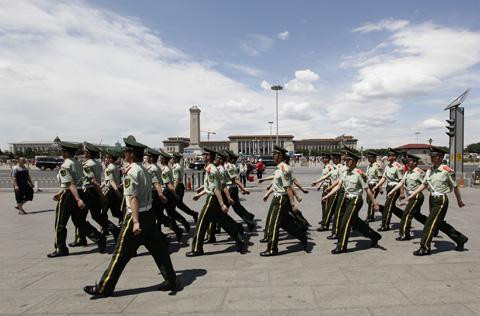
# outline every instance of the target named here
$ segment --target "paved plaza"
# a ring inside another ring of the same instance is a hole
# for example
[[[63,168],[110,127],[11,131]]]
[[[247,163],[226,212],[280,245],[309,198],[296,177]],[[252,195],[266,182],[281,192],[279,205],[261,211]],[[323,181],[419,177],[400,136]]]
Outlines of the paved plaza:
[[[13,208],[14,200],[13,193],[0,192],[0,207],[2,214],[0,225],[0,314],[108,314],[143,315],[148,313],[166,315],[178,314],[231,315],[399,315],[409,314],[430,315],[480,315],[480,190],[468,188],[462,190],[467,207],[458,209],[452,195],[447,220],[459,230],[469,237],[465,252],[456,252],[454,243],[442,234],[434,240],[433,255],[424,257],[414,257],[411,252],[417,249],[422,226],[413,221],[415,240],[401,242],[395,241],[399,219],[393,218],[395,230],[382,234],[381,248],[368,249],[369,241],[359,236],[352,237],[349,244],[350,253],[338,255],[329,254],[334,244],[325,238],[330,233],[311,230],[310,235],[313,248],[311,253],[304,253],[296,241],[282,235],[279,247],[282,256],[265,258],[259,256],[265,245],[260,243],[261,234],[251,233],[248,253],[244,255],[236,253],[234,244],[225,234],[221,234],[216,244],[204,246],[207,255],[193,258],[184,257],[192,238],[179,248],[174,241],[172,259],[184,289],[174,295],[156,290],[156,286],[163,281],[153,261],[144,248],[139,248],[139,255],[129,263],[119,282],[113,297],[93,300],[83,292],[82,287],[98,280],[110,260],[111,254],[99,254],[94,245],[70,249],[71,256],[54,259],[46,259],[46,254],[53,250],[54,203],[51,199],[52,194],[47,192],[36,194],[34,202],[26,205],[29,215],[19,216]],[[244,205],[257,216],[259,233],[264,225],[268,204],[261,201],[261,186],[243,201]],[[305,197],[300,207],[315,229],[320,218],[320,193],[312,190]],[[184,200],[198,211],[204,201],[193,202],[188,192]],[[67,241],[72,241],[74,230],[70,221]],[[305,177],[299,179],[306,184],[314,177]],[[112,252],[114,245],[111,240],[107,251]],[[372,224],[376,228],[380,225],[378,221]],[[365,205],[360,216],[365,216]]]

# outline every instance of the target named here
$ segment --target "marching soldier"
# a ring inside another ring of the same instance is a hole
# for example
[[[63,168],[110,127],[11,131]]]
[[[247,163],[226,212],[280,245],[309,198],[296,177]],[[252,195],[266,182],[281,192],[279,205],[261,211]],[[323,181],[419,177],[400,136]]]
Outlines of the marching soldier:
[[[392,197],[398,189],[399,190],[403,186],[407,196],[408,196],[418,188],[423,182],[425,173],[422,169],[418,168],[419,157],[411,154],[405,154],[408,162],[408,169],[405,173],[402,180],[388,193],[387,197]],[[400,236],[395,239],[399,241],[410,240],[411,238],[410,233],[411,221],[415,214],[420,212],[424,201],[424,196],[422,192],[419,192],[414,198],[410,199],[405,209],[401,220],[399,232]]]
[[[53,198],[57,203],[55,222],[55,251],[47,255],[49,258],[53,258],[63,256],[67,256],[69,253],[66,243],[67,229],[68,218],[71,216],[76,229],[84,236],[86,236],[94,242],[98,244],[99,252],[104,253],[106,246],[106,238],[99,232],[87,221],[83,215],[83,210],[87,207],[83,200],[82,183],[82,165],[76,160],[75,155],[81,145],[64,142],[58,143],[62,150],[64,161],[59,171],[59,178],[61,185],[61,189]]]
[[[165,206],[168,216],[181,223],[184,227],[185,232],[188,234],[190,230],[190,225],[187,221],[181,214],[176,211],[176,202],[179,198],[175,191],[174,183],[174,179],[172,169],[167,165],[172,157],[171,155],[165,152],[161,151],[160,153],[161,171],[161,175],[163,186],[163,193],[167,200],[167,202]]]
[[[101,227],[104,235],[108,234],[109,231],[111,233],[116,241],[120,230],[116,225],[109,221],[106,213],[102,212],[102,206],[104,198],[103,193],[100,186],[101,182],[102,167],[100,163],[94,159],[99,158],[100,149],[92,144],[85,142],[84,145],[84,149],[86,161],[82,164],[83,168],[83,185],[86,205],[92,217]],[[84,238],[80,233],[76,243],[69,244],[73,247],[82,245],[87,242],[82,240]],[[85,219],[88,212],[84,212]]]
[[[183,202],[183,198],[185,193],[185,187],[183,181],[184,175],[184,171],[182,166],[180,163],[183,156],[179,153],[173,153],[173,165],[172,167],[174,183],[175,191],[179,199],[176,202],[176,207],[192,217],[196,223],[198,219],[198,213],[192,210]]]
[[[248,212],[245,208],[240,202],[238,191],[241,190],[242,194],[249,194],[250,192],[244,188],[239,178],[239,171],[235,163],[238,158],[239,157],[232,152],[228,150],[224,152],[227,154],[227,160],[225,164],[226,178],[226,182],[227,188],[231,197],[233,201],[232,207],[235,212],[247,225],[249,230],[252,231],[256,225],[254,221],[254,214]]]
[[[326,200],[343,186],[345,192],[344,199],[343,212],[338,231],[338,238],[337,247],[330,252],[333,254],[346,253],[351,227],[372,240],[371,247],[375,247],[382,236],[370,228],[368,224],[359,218],[358,215],[363,203],[362,194],[364,190],[371,200],[374,208],[379,209],[378,205],[373,195],[366,182],[366,177],[364,173],[361,169],[356,168],[357,161],[360,159],[353,152],[346,152],[346,163],[347,169],[342,174],[337,185],[323,198]]]
[[[162,224],[169,227],[175,234],[179,242],[181,241],[183,233],[182,229],[178,227],[177,223],[174,219],[169,217],[163,213],[164,208],[168,201],[163,192],[163,182],[160,169],[157,164],[158,158],[161,153],[159,151],[149,148],[145,149],[145,154],[148,158],[146,168],[151,178],[152,184],[152,209],[156,217],[157,226],[160,232]]]
[[[457,204],[461,208],[465,206],[462,200],[459,188],[457,182],[453,179],[454,175],[453,170],[446,165],[442,164],[444,156],[447,152],[440,148],[435,147],[431,147],[430,151],[433,167],[427,171],[423,180],[422,184],[407,197],[407,202],[414,198],[427,187],[430,192],[429,204],[430,212],[424,227],[420,243],[420,248],[412,253],[416,256],[431,255],[431,242],[435,232],[440,225],[443,229],[447,228],[444,221],[445,216],[448,209],[449,200],[447,194],[453,191],[457,200]],[[464,251],[464,245],[468,240],[468,238],[448,225],[447,235],[457,243],[456,251]]]
[[[398,156],[399,152],[389,147],[388,158],[388,163],[385,167],[384,173],[382,177],[379,182],[375,185],[372,191],[379,190],[383,184],[383,183],[387,182],[386,189],[387,196],[385,204],[382,213],[382,224],[378,231],[386,231],[390,230],[390,223],[397,199],[401,196],[403,197],[403,188],[401,188],[394,193],[395,194],[389,196],[388,193],[402,180],[403,176],[403,166],[396,161]],[[398,216],[401,218],[402,216],[401,214],[395,214]]]
[[[270,205],[266,230],[268,235],[267,238],[267,249],[259,254],[265,257],[278,255],[278,251],[279,229],[282,228],[290,234],[300,240],[305,250],[307,249],[308,241],[305,230],[293,220],[289,220],[289,216],[290,208],[294,207],[296,208],[292,186],[292,181],[293,177],[290,167],[284,161],[288,151],[276,145],[274,147],[274,159],[276,166],[273,177],[273,187],[274,196]],[[268,197],[268,192],[264,197],[264,202]]]
[[[367,179],[369,188],[371,189],[373,194],[376,199],[379,193],[379,189],[373,190],[373,189],[378,183],[383,174],[381,165],[377,161],[377,154],[371,150],[366,153],[369,164],[366,171]],[[372,222],[375,220],[375,216],[372,201],[367,197],[367,201],[368,205],[366,222]]]
[[[160,233],[155,224],[155,216],[151,209],[152,203],[152,184],[148,171],[141,165],[146,146],[137,142],[133,136],[129,136],[123,140],[126,146],[125,159],[129,164],[124,179],[124,193],[127,207],[127,211],[123,222],[121,232],[112,257],[107,269],[103,274],[98,284],[84,287],[86,293],[95,297],[105,297],[111,295],[123,270],[140,245],[144,245],[153,257],[165,281],[159,286],[159,290],[170,291],[176,291],[180,286],[169,255],[167,243]]]
[[[246,244],[243,232],[239,229],[239,225],[227,214],[228,210],[228,206],[224,202],[221,192],[221,175],[217,167],[220,163],[220,159],[216,158],[216,152],[204,147],[204,159],[206,163],[204,183],[202,191],[196,194],[193,199],[197,200],[202,196],[207,194],[206,202],[200,213],[192,243],[192,250],[185,255],[189,257],[204,255],[203,246],[205,234],[211,222],[214,221],[219,224],[230,236],[236,243],[238,253],[244,253]]]
[[[105,190],[105,200],[102,208],[102,212],[103,216],[107,216],[109,208],[111,212],[114,217],[116,217],[120,221],[122,220],[123,214],[121,210],[121,204],[123,199],[123,195],[121,185],[121,172],[117,162],[121,154],[120,152],[112,149],[106,149],[105,153],[107,161],[107,165],[104,172],[105,184],[104,188]]]
[[[327,219],[329,215],[329,210],[331,207],[331,201],[327,200],[323,201],[323,197],[328,193],[326,189],[331,185],[331,178],[325,178],[321,186],[322,190],[322,218],[319,223],[321,226],[316,231],[327,231],[331,219]],[[322,170],[322,176],[330,173],[335,167],[329,163],[331,158],[329,153],[322,153],[322,161],[324,166]],[[312,186],[316,185],[319,182],[312,182]],[[330,201],[330,206],[329,204]]]

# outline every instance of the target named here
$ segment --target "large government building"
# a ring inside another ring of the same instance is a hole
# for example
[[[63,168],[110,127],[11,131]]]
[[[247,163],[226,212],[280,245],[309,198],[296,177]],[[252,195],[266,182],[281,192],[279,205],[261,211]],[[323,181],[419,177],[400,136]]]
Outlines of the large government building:
[[[189,154],[199,153],[200,147],[205,147],[217,150],[229,149],[238,154],[255,155],[271,155],[273,151],[273,147],[276,138],[275,135],[233,135],[228,137],[228,140],[202,141],[200,138],[200,109],[195,106],[190,109],[190,138],[184,137],[171,137],[163,141],[165,151],[170,152],[179,152]],[[279,135],[279,145],[291,152],[329,151],[341,148],[345,146],[356,150],[358,140],[351,136],[342,135],[334,138],[322,138],[295,140],[293,135]]]

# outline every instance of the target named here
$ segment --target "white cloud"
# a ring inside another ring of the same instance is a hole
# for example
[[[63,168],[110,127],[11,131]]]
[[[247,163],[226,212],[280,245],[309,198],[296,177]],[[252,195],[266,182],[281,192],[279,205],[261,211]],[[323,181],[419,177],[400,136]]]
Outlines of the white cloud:
[[[434,118],[428,118],[421,122],[420,126],[423,128],[428,129],[434,129],[445,128],[443,127],[447,125],[443,123],[439,120]]]
[[[309,69],[299,70],[295,72],[295,78],[289,81],[285,85],[286,89],[292,92],[297,93],[310,93],[316,91],[315,87],[313,83],[319,80],[319,75]]]
[[[285,32],[278,33],[277,36],[279,39],[283,40],[287,40],[289,36],[289,32],[287,31],[283,31]]]
[[[268,91],[266,90],[271,90],[271,86],[273,86],[265,80],[262,80],[261,84],[260,82],[260,87],[265,90]]]
[[[258,34],[249,35],[243,40],[239,42],[240,47],[244,53],[250,56],[257,56],[265,52],[270,50],[274,44],[274,40],[270,37],[264,35]]]
[[[82,2],[11,1],[0,10],[0,115],[0,146],[4,147],[8,142],[26,140],[52,140],[57,134],[61,139],[78,141],[86,140],[112,143],[131,133],[141,141],[158,147],[167,136],[188,135],[188,107],[198,104],[202,110],[202,124],[217,128],[221,137],[241,124],[232,118],[232,111],[242,112],[241,119],[248,122],[252,131],[258,129],[270,114],[260,106],[271,99],[265,94],[256,92],[195,60],[177,49],[167,45],[151,30],[136,20],[91,7]]]
[[[312,113],[313,109],[309,102],[296,102],[288,101],[281,106],[281,110],[280,117],[284,119],[294,120],[307,121],[312,119],[313,117]]]
[[[396,31],[406,27],[408,24],[409,26],[409,21],[405,20],[396,20],[392,18],[387,18],[389,19],[384,19],[380,21],[377,23],[368,23],[362,26],[358,27],[353,30],[353,32],[368,33],[368,32],[385,30],[392,31]]]
[[[256,68],[251,67],[244,65],[232,63],[226,63],[226,65],[236,70],[251,76],[256,77],[257,77],[262,74],[262,71]]]

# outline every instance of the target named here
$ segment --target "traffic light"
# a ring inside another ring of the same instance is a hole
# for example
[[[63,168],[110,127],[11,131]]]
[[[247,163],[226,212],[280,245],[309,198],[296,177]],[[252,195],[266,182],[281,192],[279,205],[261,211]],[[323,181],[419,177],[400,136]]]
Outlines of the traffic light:
[[[455,135],[455,131],[456,127],[455,124],[455,120],[453,119],[449,119],[445,121],[449,124],[445,127],[449,130],[445,133],[450,137],[454,137]]]

